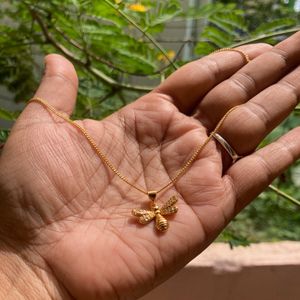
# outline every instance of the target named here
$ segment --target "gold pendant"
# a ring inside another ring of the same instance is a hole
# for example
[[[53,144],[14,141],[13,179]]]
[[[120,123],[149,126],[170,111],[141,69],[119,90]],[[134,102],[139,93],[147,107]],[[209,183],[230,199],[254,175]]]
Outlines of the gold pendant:
[[[148,193],[148,195],[151,201],[150,206],[150,210],[140,209],[133,209],[132,211],[132,215],[136,217],[138,217],[138,222],[141,224],[146,224],[155,219],[155,223],[156,229],[162,232],[164,232],[168,229],[169,225],[167,220],[162,216],[173,214],[177,212],[179,208],[174,204],[178,201],[177,200],[176,196],[173,196],[160,208],[154,201],[156,197],[156,192],[152,191]]]

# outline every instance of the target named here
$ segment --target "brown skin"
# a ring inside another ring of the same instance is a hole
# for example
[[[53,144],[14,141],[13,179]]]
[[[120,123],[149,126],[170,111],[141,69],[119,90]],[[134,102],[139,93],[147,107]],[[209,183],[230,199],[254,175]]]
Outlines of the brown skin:
[[[298,102],[300,87],[300,32],[274,47],[263,44],[250,45],[241,47],[253,60],[248,64],[237,52],[217,53],[186,65],[172,75],[156,89],[102,121],[88,120],[78,121],[89,132],[119,170],[138,185],[149,190],[158,189],[170,179],[189,157],[194,149],[207,138],[207,134],[230,107],[242,103],[227,119],[221,132],[239,154],[250,154],[232,165],[215,141],[211,141],[184,176],[171,188],[159,196],[158,202],[162,203],[172,195],[177,195],[179,211],[174,217],[168,217],[170,228],[163,234],[155,232],[153,223],[143,226],[137,224],[130,214],[132,207],[147,207],[147,197],[133,189],[108,170],[78,130],[47,111],[38,103],[29,104],[18,119],[0,157],[0,263],[0,299],[136,299],[173,274],[206,248],[237,213],[267,187],[269,183],[300,157],[300,129],[296,128],[265,148],[252,153],[264,136],[288,116]],[[57,109],[71,114],[75,104],[77,91],[77,76],[72,64],[59,55],[48,55],[46,59],[46,72],[36,95],[45,99]]]

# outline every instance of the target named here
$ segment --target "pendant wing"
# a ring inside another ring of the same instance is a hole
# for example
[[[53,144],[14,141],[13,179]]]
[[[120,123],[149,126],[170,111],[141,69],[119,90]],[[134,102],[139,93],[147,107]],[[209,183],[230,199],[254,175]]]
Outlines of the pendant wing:
[[[175,213],[178,211],[178,207],[174,205],[177,203],[177,199],[176,196],[172,196],[161,208],[160,211],[161,215],[167,215]]]
[[[153,211],[142,209],[133,209],[132,211],[132,215],[139,218],[138,219],[138,220],[140,224],[146,224],[153,220],[155,216],[155,213]]]

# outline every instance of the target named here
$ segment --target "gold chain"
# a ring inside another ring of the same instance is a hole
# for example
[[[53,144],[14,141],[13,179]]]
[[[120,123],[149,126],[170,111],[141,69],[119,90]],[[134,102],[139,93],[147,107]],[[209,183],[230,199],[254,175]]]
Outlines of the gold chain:
[[[247,63],[249,63],[251,60],[248,54],[241,50],[234,48],[220,48],[222,49],[218,49],[212,52],[211,54],[227,51],[231,51],[239,53],[244,57]]]
[[[209,135],[203,144],[199,145],[194,151],[191,156],[179,170],[178,170],[173,178],[161,188],[155,191],[148,191],[134,184],[114,166],[112,162],[108,158],[100,149],[92,138],[85,129],[65,115],[65,114],[58,111],[44,100],[38,97],[34,97],[28,101],[28,104],[33,102],[37,102],[43,105],[47,109],[52,112],[57,116],[63,119],[70,124],[78,129],[86,138],[99,157],[103,162],[106,166],[110,168],[112,172],[116,174],[119,178],[132,187],[142,193],[147,195],[151,198],[152,193],[158,194],[172,185],[183,175],[196,159],[200,153],[209,142],[212,138],[215,133],[217,133],[230,113],[238,107],[240,106],[238,105],[227,111],[226,113],[218,123],[213,131]],[[234,51],[242,54],[247,62],[251,61],[250,60],[249,56],[241,50],[229,48],[224,48],[214,51],[213,53],[224,51]]]
[[[147,195],[149,192],[132,183],[128,178],[119,171],[107,157],[100,149],[96,144],[96,143],[84,128],[66,116],[65,114],[58,111],[44,100],[38,97],[34,97],[28,101],[28,104],[32,102],[37,102],[43,105],[47,109],[52,112],[57,116],[63,119],[73,126],[80,130],[81,132],[86,138],[92,147],[103,162],[122,180],[132,187],[141,192]],[[229,114],[239,106],[235,106],[228,111],[227,112],[218,123],[214,130],[210,134],[203,144],[196,148],[188,161],[178,170],[173,178],[166,184],[163,187],[156,191],[156,194],[160,193],[178,180],[180,176],[182,176],[195,160],[199,154],[212,138],[213,136],[220,128]]]

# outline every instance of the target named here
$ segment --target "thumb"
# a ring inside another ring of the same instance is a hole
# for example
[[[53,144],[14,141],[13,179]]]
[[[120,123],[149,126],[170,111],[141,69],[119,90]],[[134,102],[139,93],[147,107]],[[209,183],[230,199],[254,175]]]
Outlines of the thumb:
[[[72,113],[75,106],[78,86],[78,78],[74,67],[71,62],[62,56],[57,54],[50,54],[45,57],[45,71],[41,82],[34,96],[45,100],[56,109],[64,112],[69,115]],[[42,108],[38,103],[32,103],[27,106],[21,115],[20,119],[24,118],[29,119],[38,117],[39,118],[43,118],[43,114],[40,113]]]

